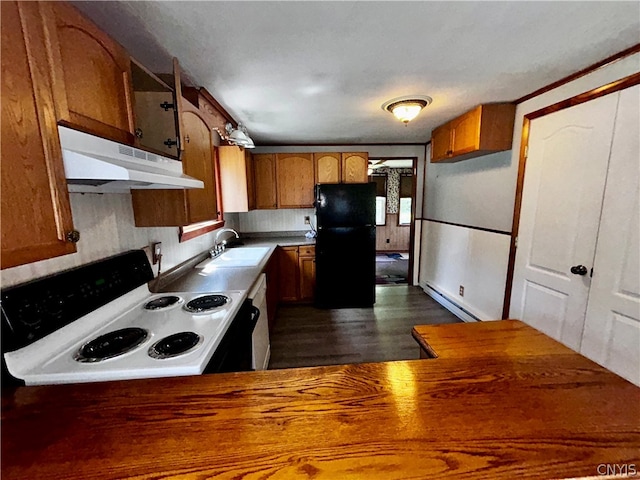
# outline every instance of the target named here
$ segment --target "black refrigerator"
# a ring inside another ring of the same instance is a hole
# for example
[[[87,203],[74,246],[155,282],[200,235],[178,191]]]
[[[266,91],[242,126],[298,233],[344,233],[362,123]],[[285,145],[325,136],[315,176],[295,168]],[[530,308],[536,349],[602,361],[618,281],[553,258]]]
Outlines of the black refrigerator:
[[[316,250],[316,287],[315,298],[316,306],[323,308],[370,307],[375,303],[375,249],[376,241],[375,218],[375,184],[316,184],[315,197],[317,227]]]

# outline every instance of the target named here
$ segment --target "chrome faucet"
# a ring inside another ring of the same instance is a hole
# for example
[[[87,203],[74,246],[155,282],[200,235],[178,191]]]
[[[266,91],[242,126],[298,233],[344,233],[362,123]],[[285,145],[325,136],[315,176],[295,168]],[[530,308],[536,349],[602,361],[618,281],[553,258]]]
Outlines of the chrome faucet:
[[[236,239],[240,239],[238,232],[233,229],[229,228],[223,228],[217,232],[214,242],[214,247],[210,251],[211,258],[219,255],[225,250],[227,241],[225,239],[221,243],[219,239],[222,233],[230,232],[234,234]]]

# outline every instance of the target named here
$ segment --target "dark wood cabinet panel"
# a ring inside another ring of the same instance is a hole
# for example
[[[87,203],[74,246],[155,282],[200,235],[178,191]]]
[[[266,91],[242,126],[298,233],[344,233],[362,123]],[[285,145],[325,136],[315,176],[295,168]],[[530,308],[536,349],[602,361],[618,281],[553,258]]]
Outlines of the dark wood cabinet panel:
[[[313,207],[314,199],[315,171],[312,153],[291,153],[281,154],[276,154],[277,202],[278,208],[298,208]]]
[[[52,59],[54,95],[58,120],[69,126],[106,138],[133,145],[134,141],[134,124],[132,103],[133,93],[131,82],[130,57],[122,47],[66,2],[42,2],[39,7],[45,12],[46,24],[50,41],[49,52]]]
[[[75,252],[76,245],[65,240],[66,232],[73,230],[73,225],[61,151],[57,131],[49,64],[46,54],[44,30],[39,4],[32,2],[1,2],[1,37],[2,87],[1,141],[2,165],[1,173],[2,203],[1,207],[2,239],[2,269]]]
[[[284,302],[297,301],[299,298],[298,253],[298,247],[278,247],[279,283],[279,299]]]
[[[255,187],[255,209],[277,209],[276,171],[275,154],[257,154],[253,156]]]

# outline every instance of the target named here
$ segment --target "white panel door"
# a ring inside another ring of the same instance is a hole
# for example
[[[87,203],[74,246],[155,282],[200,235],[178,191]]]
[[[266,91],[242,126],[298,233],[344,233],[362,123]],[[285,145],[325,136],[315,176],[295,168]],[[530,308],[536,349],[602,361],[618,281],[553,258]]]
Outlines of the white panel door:
[[[595,257],[593,278],[587,308],[581,353],[640,386],[640,244],[639,240],[640,226],[640,85],[621,91],[614,133]]]
[[[530,126],[528,152],[522,198],[521,212],[511,302],[510,317],[522,320],[575,350],[579,350],[590,284],[589,272],[592,268],[615,117],[619,94],[616,93],[532,120]],[[586,275],[571,274],[571,268],[580,265],[586,268]]]

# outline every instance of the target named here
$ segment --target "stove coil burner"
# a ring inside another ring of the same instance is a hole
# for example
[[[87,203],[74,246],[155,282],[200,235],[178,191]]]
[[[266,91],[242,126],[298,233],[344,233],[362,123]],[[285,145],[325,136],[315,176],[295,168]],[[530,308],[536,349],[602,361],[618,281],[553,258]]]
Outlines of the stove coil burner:
[[[74,359],[79,362],[88,363],[98,362],[121,355],[134,349],[146,340],[149,336],[149,332],[141,328],[131,327],[110,332],[100,336],[87,343],[75,354]]]
[[[207,295],[205,296],[199,297],[192,300],[185,305],[184,309],[192,313],[206,313],[224,305],[229,302],[229,298],[223,295]]]
[[[144,306],[144,309],[153,311],[157,310],[161,310],[175,305],[184,302],[181,298],[177,296],[163,296],[147,302]]]
[[[199,335],[193,332],[180,332],[161,339],[149,348],[148,355],[157,359],[163,359],[175,357],[187,353],[195,348],[202,342],[203,338]]]

